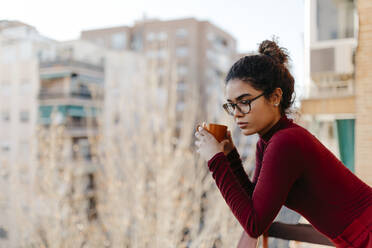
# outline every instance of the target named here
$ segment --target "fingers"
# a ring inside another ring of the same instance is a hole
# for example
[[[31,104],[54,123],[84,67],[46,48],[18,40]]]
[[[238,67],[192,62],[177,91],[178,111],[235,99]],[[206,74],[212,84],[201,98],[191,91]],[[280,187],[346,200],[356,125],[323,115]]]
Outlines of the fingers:
[[[195,137],[199,139],[203,137],[204,135],[202,131],[202,128],[200,127],[199,126],[198,131],[195,132]]]
[[[213,137],[207,130],[207,126],[206,122],[203,122],[202,125],[197,125],[197,131],[195,133],[195,137],[199,139],[205,138],[209,138]]]
[[[226,139],[230,140],[231,138],[231,133],[228,129],[227,132],[225,134],[225,139]]]
[[[226,139],[222,141],[219,143],[223,146],[224,146],[230,142],[228,139]]]
[[[195,134],[196,137],[198,135],[203,136],[207,136],[209,133],[205,128],[199,125],[198,124],[197,131]]]

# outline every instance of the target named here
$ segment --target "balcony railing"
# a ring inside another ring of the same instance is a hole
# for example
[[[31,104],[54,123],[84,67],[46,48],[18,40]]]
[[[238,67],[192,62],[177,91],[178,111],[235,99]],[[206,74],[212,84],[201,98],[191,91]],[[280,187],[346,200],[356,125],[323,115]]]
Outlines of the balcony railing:
[[[347,75],[329,75],[313,76],[312,79],[313,82],[310,86],[309,98],[323,98],[338,97],[351,96],[355,94],[354,80],[351,74]]]
[[[103,99],[103,95],[101,94],[94,96],[89,92],[79,91],[74,91],[67,93],[61,92],[45,91],[41,90],[43,91],[40,91],[38,97],[40,100],[53,99],[70,98],[70,97],[82,99],[99,99],[99,100]]]
[[[279,222],[273,222],[268,231],[263,235],[262,248],[268,248],[268,239],[269,237],[282,239],[292,241],[304,242],[313,244],[324,245],[334,247],[334,244],[326,237],[313,228],[311,224],[287,224]],[[257,239],[250,237],[244,230],[239,241],[237,248],[253,248],[257,247]]]
[[[68,66],[84,68],[101,72],[104,72],[103,64],[99,65],[75,60],[71,59],[55,59],[57,60],[47,61],[42,61],[40,64],[40,68],[46,68],[58,66]]]

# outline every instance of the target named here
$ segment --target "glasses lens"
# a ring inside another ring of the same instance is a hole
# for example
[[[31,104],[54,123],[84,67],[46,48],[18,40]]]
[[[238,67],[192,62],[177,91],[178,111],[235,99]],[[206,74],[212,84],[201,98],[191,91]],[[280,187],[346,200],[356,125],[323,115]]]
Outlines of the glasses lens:
[[[243,112],[245,114],[249,112],[250,112],[250,104],[246,103],[248,104],[243,103],[245,104],[241,103],[238,103],[238,107],[240,108],[241,112]]]
[[[231,104],[227,103],[223,105],[223,107],[228,114],[233,115],[234,113],[234,108]]]

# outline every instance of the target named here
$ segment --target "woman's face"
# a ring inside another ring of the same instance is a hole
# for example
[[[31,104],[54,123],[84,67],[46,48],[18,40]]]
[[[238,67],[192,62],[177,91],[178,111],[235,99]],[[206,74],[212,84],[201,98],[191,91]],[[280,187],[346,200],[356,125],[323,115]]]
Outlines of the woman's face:
[[[282,92],[280,88],[277,88],[272,94],[269,100],[262,96],[251,102],[251,111],[246,114],[241,113],[235,106],[234,119],[244,135],[251,135],[257,133],[261,136],[267,132],[281,117],[279,106],[280,108],[280,105],[275,106],[275,104],[280,103]],[[226,98],[228,102],[235,103],[239,102],[239,101],[252,99],[259,95],[263,93],[263,92],[252,87],[250,83],[243,81],[239,79],[231,79],[226,86]]]

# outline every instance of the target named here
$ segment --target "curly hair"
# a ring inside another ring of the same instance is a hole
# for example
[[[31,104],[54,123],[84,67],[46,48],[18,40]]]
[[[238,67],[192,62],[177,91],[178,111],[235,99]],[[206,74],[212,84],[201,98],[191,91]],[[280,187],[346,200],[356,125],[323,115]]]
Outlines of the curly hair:
[[[288,61],[289,57],[286,49],[278,46],[277,42],[274,38],[273,40],[264,40],[259,46],[258,50],[259,54],[246,56],[241,58],[233,64],[228,73],[225,80],[226,86],[230,80],[238,79],[248,83],[257,90],[263,91],[265,97],[267,100],[276,88],[281,88],[283,93],[280,105],[280,112],[282,116],[290,112],[289,109],[293,104],[295,97],[291,98],[294,92],[294,79],[288,69]]]

